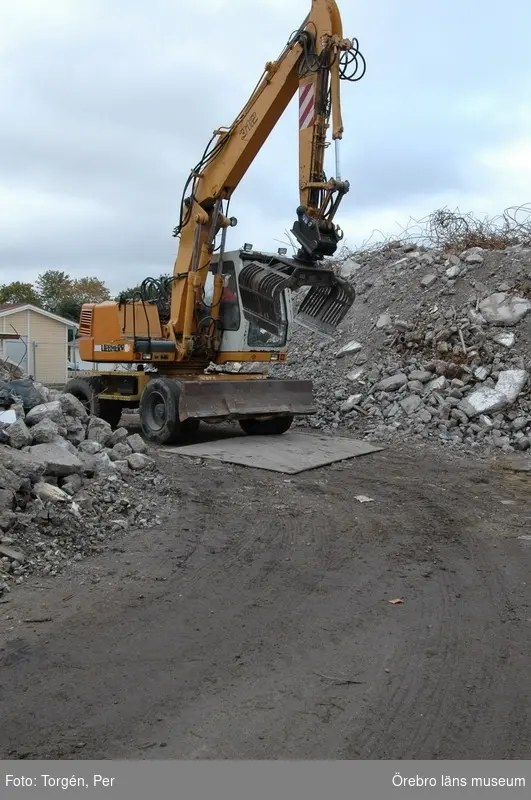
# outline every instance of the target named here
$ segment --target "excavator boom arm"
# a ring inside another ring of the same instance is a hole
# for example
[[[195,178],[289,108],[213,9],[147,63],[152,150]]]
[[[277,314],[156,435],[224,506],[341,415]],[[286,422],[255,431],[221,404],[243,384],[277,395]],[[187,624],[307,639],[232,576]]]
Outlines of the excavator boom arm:
[[[195,314],[212,259],[216,234],[236,222],[223,215],[223,203],[229,200],[293,97],[299,90],[299,187],[300,203],[293,231],[302,247],[301,255],[313,262],[334,251],[338,239],[333,219],[342,195],[348,190],[348,183],[337,180],[327,180],[324,171],[324,159],[329,118],[332,113],[332,139],[340,139],[343,133],[339,86],[342,54],[353,52],[352,42],[343,38],[341,18],[335,0],[313,0],[310,14],[292,37],[277,60],[266,65],[264,73],[248,101],[230,128],[216,131],[209,148],[190,176],[181,208],[181,220],[175,231],[180,239],[174,270],[169,331],[184,358],[190,352],[194,330]],[[218,307],[222,289],[221,275],[215,277],[213,308]]]

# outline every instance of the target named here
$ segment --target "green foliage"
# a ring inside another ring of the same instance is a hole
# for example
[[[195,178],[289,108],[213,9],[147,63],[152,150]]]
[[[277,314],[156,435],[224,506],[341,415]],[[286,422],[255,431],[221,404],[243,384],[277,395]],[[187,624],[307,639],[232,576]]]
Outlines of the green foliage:
[[[21,303],[34,305],[38,307],[42,306],[41,300],[31,283],[25,283],[18,281],[12,283],[0,285],[0,304],[13,303],[11,304]]]

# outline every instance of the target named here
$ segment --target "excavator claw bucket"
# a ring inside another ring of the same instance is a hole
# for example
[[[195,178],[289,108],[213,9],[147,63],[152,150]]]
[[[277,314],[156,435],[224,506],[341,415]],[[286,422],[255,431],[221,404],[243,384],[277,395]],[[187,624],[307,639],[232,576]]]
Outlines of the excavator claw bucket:
[[[181,386],[179,405],[179,416],[182,421],[192,418],[207,420],[234,420],[246,418],[266,418],[271,416],[300,415],[308,415],[316,412],[311,381],[255,379],[227,380],[217,379],[194,381],[184,381]]]
[[[301,303],[294,321],[308,329],[328,335],[332,335],[351,307],[355,299],[355,290],[348,282],[338,277],[328,268],[278,262],[273,266],[253,260],[244,266],[239,275],[239,285],[245,316],[254,319],[265,329],[274,333],[284,331],[288,324],[284,314],[281,298],[283,291],[287,289],[295,291],[305,286],[311,287]]]

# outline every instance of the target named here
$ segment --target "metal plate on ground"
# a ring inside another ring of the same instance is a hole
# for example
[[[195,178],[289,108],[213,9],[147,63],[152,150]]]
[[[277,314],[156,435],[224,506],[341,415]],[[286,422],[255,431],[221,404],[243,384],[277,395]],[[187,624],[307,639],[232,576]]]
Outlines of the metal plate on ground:
[[[380,451],[385,449],[364,441],[342,437],[306,434],[289,433],[279,436],[240,436],[178,447],[163,448],[165,453],[172,452],[184,456],[209,459],[261,469],[289,474],[294,474],[324,466],[336,462]]]

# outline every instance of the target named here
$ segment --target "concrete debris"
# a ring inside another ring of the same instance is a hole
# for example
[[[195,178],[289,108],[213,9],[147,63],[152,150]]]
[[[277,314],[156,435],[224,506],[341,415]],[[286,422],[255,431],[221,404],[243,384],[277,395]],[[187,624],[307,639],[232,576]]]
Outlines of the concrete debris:
[[[352,259],[348,259],[339,265],[339,270],[341,277],[348,279],[353,277],[361,269],[361,265]]]
[[[40,480],[34,487],[34,495],[44,501],[60,502],[64,502],[68,501],[69,497],[64,491],[57,486]]]
[[[155,465],[155,461],[148,456],[137,452],[127,457],[127,462],[130,468],[134,470],[138,470],[151,469]]]
[[[9,445],[17,449],[21,449],[31,444],[32,440],[32,435],[25,423],[22,419],[18,419],[17,421],[7,427],[6,430]]]
[[[512,333],[500,333],[494,337],[494,342],[503,346],[503,347],[510,348],[514,346],[515,342],[515,334],[511,332]]]
[[[147,453],[147,448],[146,444],[142,438],[139,434],[134,434],[126,439],[127,446],[128,445],[133,453],[138,453],[143,454]]]
[[[392,323],[392,319],[388,312],[380,315],[376,324],[376,328],[380,329],[389,327]]]
[[[17,551],[2,543],[0,546],[0,558],[4,557],[13,561],[21,563],[25,562],[25,557],[23,553]]]
[[[325,343],[319,335],[295,330],[290,341],[289,362],[270,367],[269,375],[313,380],[317,412],[313,417],[296,419],[296,425],[332,432],[352,431],[356,436],[381,443],[388,441],[429,442],[483,455],[527,451],[531,446],[531,386],[525,375],[531,374],[531,248],[493,251],[475,247],[459,254],[396,243],[352,256],[361,267],[350,280],[358,298],[331,341]],[[346,351],[352,354],[348,359],[340,358]]]
[[[353,410],[360,403],[363,398],[363,394],[355,394],[357,395],[352,395],[341,405],[340,409],[343,413],[347,413]]]
[[[343,346],[336,354],[336,358],[341,358],[348,354],[352,354],[357,353],[362,349],[362,345],[356,341],[351,341]]]
[[[421,280],[421,286],[426,289],[429,288],[435,284],[437,280],[437,275],[432,273],[425,275]]]
[[[111,425],[102,419],[95,417],[90,417],[87,429],[87,440],[96,442],[104,447],[109,445],[112,439],[113,434]]]
[[[350,382],[355,382],[359,381],[362,376],[364,372],[364,367],[361,366],[351,371],[347,374],[347,380],[352,381]]]
[[[497,292],[492,294],[479,303],[479,310],[487,323],[497,326],[513,326],[519,323],[531,310],[531,301],[523,298],[509,295],[505,292]]]
[[[468,398],[461,401],[459,408],[469,418],[473,418],[482,414],[488,414],[505,408],[508,404],[506,396],[502,393],[493,388],[484,386],[471,393]]]
[[[460,266],[456,265],[455,265],[448,267],[445,272],[446,275],[448,279],[453,280],[457,278],[461,274],[461,270]]]
[[[113,430],[107,422],[88,414],[83,404],[71,395],[54,392],[19,374],[16,379],[10,380],[0,360],[0,596],[32,573],[56,576],[71,562],[102,551],[114,537],[132,526],[143,527],[156,524],[158,497],[166,491],[167,481],[160,475],[143,439],[124,428]]]
[[[496,390],[505,396],[510,405],[514,404],[522,390],[528,382],[529,374],[525,370],[514,369],[500,372],[496,386]]]
[[[406,375],[403,373],[399,373],[387,377],[378,382],[374,388],[377,391],[388,392],[392,392],[407,384],[408,380]]]

